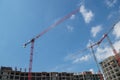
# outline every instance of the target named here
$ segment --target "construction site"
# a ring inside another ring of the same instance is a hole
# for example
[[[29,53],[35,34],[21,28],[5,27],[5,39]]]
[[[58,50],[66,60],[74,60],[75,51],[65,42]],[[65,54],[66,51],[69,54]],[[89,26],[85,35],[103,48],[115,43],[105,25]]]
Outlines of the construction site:
[[[87,50],[90,50],[92,54],[92,58],[94,59],[95,65],[93,66],[97,67],[97,72],[93,73],[94,72],[86,70],[88,71],[68,72],[67,71],[61,72],[56,72],[52,71],[50,72],[44,71],[46,72],[41,72],[37,71],[37,72],[32,71],[33,67],[34,67],[33,62],[33,57],[35,53],[35,51],[34,49],[36,40],[37,40],[46,34],[51,30],[56,27],[60,24],[64,23],[66,20],[72,18],[70,17],[76,14],[80,11],[80,8],[77,8],[68,14],[64,16],[56,21],[51,25],[42,31],[37,35],[29,40],[27,40],[29,41],[23,44],[24,48],[27,48],[25,47],[30,46],[29,65],[27,70],[22,68],[19,68],[19,70],[16,66],[15,68],[7,66],[1,65],[0,70],[0,80],[120,80],[120,51],[118,52],[113,44],[111,37],[108,37],[112,34],[110,34],[113,30],[118,22],[119,24],[120,22],[118,19],[117,23],[113,24],[112,27],[108,28],[107,27],[106,33],[105,31],[102,37],[101,37],[95,42],[94,43],[92,42],[86,47],[81,50],[80,49],[79,55],[80,53],[81,54]],[[100,62],[99,61],[96,56],[95,50],[97,46],[98,47],[102,44],[102,43],[105,39],[107,40],[106,42],[108,43],[110,48],[111,48],[112,52],[109,53],[113,53],[113,56],[110,56],[106,58]],[[73,54],[72,57],[73,57],[79,54],[74,54]],[[119,26],[120,28],[120,25]]]
[[[100,75],[103,75],[101,74],[93,74],[93,73],[89,71],[87,72],[88,71],[80,73],[75,73],[61,72],[32,72],[31,75],[31,80],[100,80]],[[1,80],[28,80],[28,72],[24,71],[20,71],[23,69],[19,69],[19,71],[16,67],[14,70],[10,67],[1,67],[0,72],[0,76],[1,74],[0,79]]]
[[[111,31],[113,28],[114,30],[114,26],[112,26],[112,28],[105,34],[104,35],[101,39],[96,42],[97,43],[92,44],[86,48],[80,51],[83,51],[87,49],[91,49],[91,51],[93,55],[93,57],[96,63],[98,69],[98,73],[92,73],[91,71],[77,72],[79,73],[70,72],[72,73],[68,72],[32,72],[33,53],[34,45],[35,40],[37,39],[53,28],[55,27],[63,21],[68,18],[72,15],[76,13],[79,10],[76,10],[74,11],[68,15],[59,20],[54,24],[49,27],[38,35],[30,40],[30,41],[24,44],[25,48],[28,44],[31,44],[31,48],[29,64],[29,69],[27,70],[29,70],[27,73],[26,69],[22,70],[22,68],[18,69],[17,70],[17,66],[14,70],[12,67],[2,66],[1,65],[0,72],[0,80],[105,80],[103,79],[108,80],[120,80],[120,52],[117,52],[112,43],[108,35]],[[106,39],[106,37],[108,41],[114,54],[115,54],[115,56],[111,56],[99,63],[96,58],[94,50],[94,46],[99,45],[101,44],[104,39]],[[100,68],[100,67],[102,68],[102,72]],[[100,66],[98,65],[100,64]],[[103,75],[102,73],[103,71]]]
[[[31,72],[31,80],[120,80],[120,66],[118,64],[117,59],[116,61],[115,56],[111,56],[109,57],[100,63],[102,70],[103,74],[101,73],[96,73],[98,74],[93,73],[90,71],[81,72],[77,73],[63,72]],[[25,70],[27,69],[21,69],[23,68],[17,69],[17,67],[14,68],[14,69],[11,67],[3,67],[3,65],[0,69],[0,80],[28,80],[28,75],[29,73]],[[103,77],[104,74],[104,79]]]

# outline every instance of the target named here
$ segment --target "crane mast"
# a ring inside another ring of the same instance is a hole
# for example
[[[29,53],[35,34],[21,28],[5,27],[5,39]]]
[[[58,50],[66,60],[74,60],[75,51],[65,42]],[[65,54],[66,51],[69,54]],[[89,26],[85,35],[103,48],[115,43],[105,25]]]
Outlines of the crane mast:
[[[31,76],[33,76],[31,74],[32,68],[33,56],[34,45],[34,41],[36,40],[32,39],[31,42],[31,49],[30,56],[29,67],[28,80],[31,80]]]
[[[100,77],[100,80],[103,80],[103,75],[102,77],[101,72],[98,61],[95,55],[95,51],[94,53],[92,42],[90,45],[92,54],[93,54],[94,59],[96,63],[98,69],[98,73]]]

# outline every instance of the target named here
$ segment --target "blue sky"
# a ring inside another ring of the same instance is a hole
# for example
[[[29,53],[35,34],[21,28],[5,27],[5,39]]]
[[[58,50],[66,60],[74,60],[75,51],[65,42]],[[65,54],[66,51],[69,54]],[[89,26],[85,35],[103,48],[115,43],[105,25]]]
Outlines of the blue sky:
[[[25,48],[23,48],[23,44],[37,35],[51,25],[66,15],[73,11],[77,8],[80,8],[79,12],[71,16],[71,17],[55,27],[55,28],[51,30],[45,34],[37,40],[36,39],[35,45],[33,61],[33,71],[56,71],[60,72],[64,71],[73,72],[79,72],[91,70],[94,70],[94,72],[98,72],[97,71],[96,65],[91,54],[90,50],[88,50],[79,54],[75,55],[74,58],[69,55],[75,54],[80,52],[79,51],[85,48],[86,48],[90,41],[94,42],[99,40],[105,32],[109,30],[111,26],[117,22],[120,18],[120,1],[118,0],[71,0],[73,1],[67,0],[13,0],[0,0],[0,38],[1,36],[0,43],[0,66],[6,66],[22,68],[28,68],[29,64],[30,45]],[[111,50],[110,54],[109,52],[110,48],[109,45],[106,40],[100,45],[101,46],[95,48],[95,52],[99,62],[111,55],[113,55]],[[118,52],[120,45],[117,43],[120,43],[120,22],[118,22],[114,30],[110,33],[110,37]]]

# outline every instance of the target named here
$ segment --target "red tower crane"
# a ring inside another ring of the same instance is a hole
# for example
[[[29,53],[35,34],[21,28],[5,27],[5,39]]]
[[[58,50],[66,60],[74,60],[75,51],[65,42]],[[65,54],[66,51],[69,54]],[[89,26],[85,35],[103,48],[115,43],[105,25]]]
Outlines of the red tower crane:
[[[32,80],[31,79],[32,74],[31,76],[32,67],[33,57],[34,43],[36,39],[37,39],[49,31],[53,28],[55,27],[67,19],[70,18],[70,17],[78,12],[79,12],[79,8],[77,8],[77,9],[73,11],[67,15],[60,19],[56,22],[50,26],[42,32],[35,37],[31,39],[31,40],[24,44],[24,48],[25,47],[29,44],[31,44],[31,49],[30,56],[29,67],[28,80]]]
[[[112,43],[108,35],[112,30],[113,28],[114,30],[114,28],[116,24],[114,24],[113,27],[111,27],[111,29],[105,34],[103,36],[99,41],[95,43],[90,45],[89,48],[91,48],[92,53],[97,66],[100,76],[100,80],[103,80],[103,76],[101,74],[100,68],[96,57],[94,53],[93,47],[97,45],[100,45],[102,41],[103,41],[106,37],[112,49],[114,54],[115,54],[115,57],[117,61],[119,66],[120,66],[120,56],[117,52]]]
[[[118,54],[116,49],[114,47],[108,35],[108,33],[104,34],[104,35],[96,44],[92,45],[95,46],[97,44],[97,45],[101,45],[100,44],[106,37],[108,41],[110,45],[110,47],[111,47],[113,52],[115,55],[115,57],[117,61],[119,66],[120,66],[120,54]],[[112,30],[114,27],[113,25],[113,27]]]

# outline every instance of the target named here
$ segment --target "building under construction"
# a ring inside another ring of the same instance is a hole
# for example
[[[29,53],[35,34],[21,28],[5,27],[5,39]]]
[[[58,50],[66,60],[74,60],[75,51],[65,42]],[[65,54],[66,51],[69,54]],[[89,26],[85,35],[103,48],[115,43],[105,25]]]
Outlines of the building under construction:
[[[89,71],[84,71],[86,72],[79,73],[75,73],[61,72],[32,72],[31,80],[100,80],[100,75],[102,74],[93,74],[93,73]],[[0,80],[28,80],[28,72],[25,71],[27,70],[22,71],[22,69],[18,70],[17,69],[16,67],[14,70],[10,67],[1,67],[0,70]]]
[[[111,56],[101,62],[100,65],[101,65],[104,76],[106,79],[107,80],[120,80],[120,66],[119,66],[117,61],[115,57],[116,56]]]

